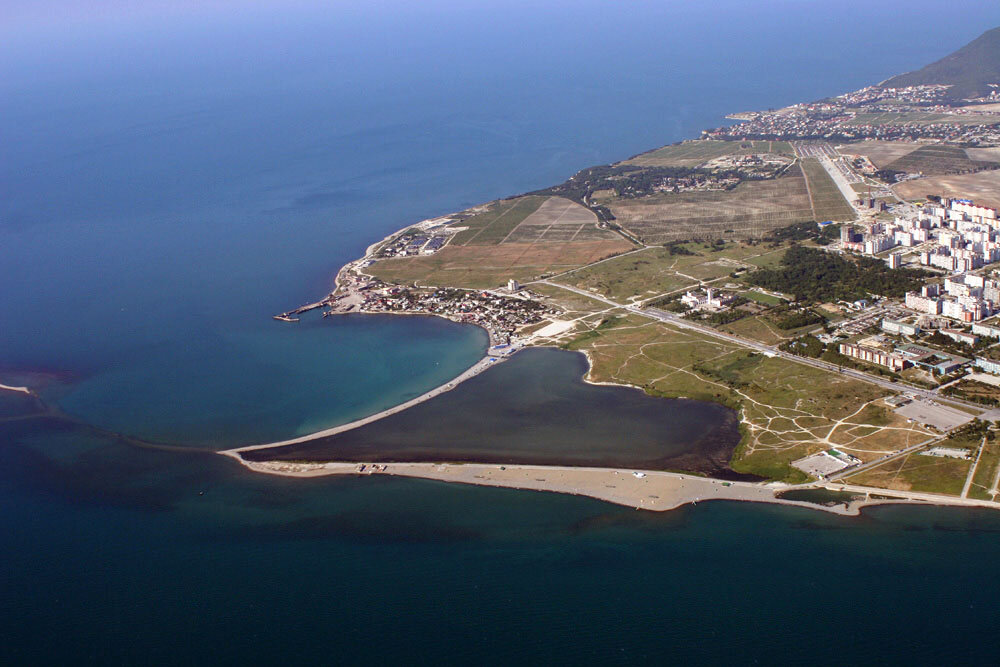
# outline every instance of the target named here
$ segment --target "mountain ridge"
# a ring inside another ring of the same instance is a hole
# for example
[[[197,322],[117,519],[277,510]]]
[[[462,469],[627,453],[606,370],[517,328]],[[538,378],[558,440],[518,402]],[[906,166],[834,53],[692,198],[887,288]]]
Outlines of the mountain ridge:
[[[877,85],[883,88],[895,88],[919,85],[942,84],[951,85],[947,95],[953,99],[979,98],[989,96],[992,91],[1000,91],[1000,88],[993,88],[988,84],[1000,84],[1000,26],[985,32],[977,38],[949,55],[920,69],[894,76]]]

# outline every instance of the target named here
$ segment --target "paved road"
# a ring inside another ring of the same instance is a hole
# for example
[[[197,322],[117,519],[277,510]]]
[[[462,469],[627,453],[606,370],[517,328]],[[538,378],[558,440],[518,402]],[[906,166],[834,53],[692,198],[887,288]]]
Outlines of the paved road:
[[[565,289],[641,316],[659,320],[683,329],[695,331],[728,342],[753,349],[770,356],[774,356],[839,374],[880,386],[891,391],[908,393],[932,401],[939,401],[940,397],[934,390],[905,385],[849,368],[843,368],[829,362],[796,355],[783,351],[776,347],[717,330],[708,326],[684,319],[676,314],[654,308],[641,309],[637,307],[619,303],[595,293],[564,284],[544,280],[539,282]],[[969,402],[949,397],[948,402],[982,410],[982,406]]]

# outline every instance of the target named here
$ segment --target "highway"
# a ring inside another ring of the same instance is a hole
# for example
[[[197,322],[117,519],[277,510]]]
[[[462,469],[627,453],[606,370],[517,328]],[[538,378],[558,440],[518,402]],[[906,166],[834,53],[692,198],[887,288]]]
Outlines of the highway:
[[[904,392],[930,401],[941,402],[941,398],[934,389],[926,389],[892,381],[853,369],[839,367],[834,364],[817,359],[804,357],[783,351],[776,347],[717,330],[711,327],[684,319],[676,314],[654,308],[640,308],[619,303],[595,293],[571,286],[546,280],[536,282],[567,290],[634,314],[668,323],[678,328],[694,331],[731,343],[753,349],[765,355],[778,357],[824,370],[833,372],[876,385],[895,392]],[[947,402],[984,411],[983,406],[956,398],[948,397]]]

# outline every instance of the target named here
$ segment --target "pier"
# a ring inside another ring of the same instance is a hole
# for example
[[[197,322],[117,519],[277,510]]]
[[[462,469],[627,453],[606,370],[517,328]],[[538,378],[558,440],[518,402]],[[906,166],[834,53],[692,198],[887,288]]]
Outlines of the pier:
[[[273,319],[286,322],[295,322],[299,321],[299,318],[293,316],[319,308],[326,306],[329,300],[329,296],[319,301],[301,306],[292,310],[287,311],[278,315],[273,316]]]

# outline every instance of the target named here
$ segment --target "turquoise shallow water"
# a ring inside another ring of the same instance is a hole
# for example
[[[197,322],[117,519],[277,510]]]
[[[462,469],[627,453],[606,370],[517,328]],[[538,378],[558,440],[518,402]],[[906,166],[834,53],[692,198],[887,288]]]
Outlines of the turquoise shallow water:
[[[243,452],[248,460],[421,461],[462,461],[686,470],[735,479],[741,477],[727,466],[740,437],[736,412],[720,405],[689,400],[667,400],[650,397],[635,388],[592,385],[584,382],[588,362],[584,354],[551,348],[526,349],[436,398],[354,430],[293,445]]]
[[[269,316],[326,293],[336,269],[386,233],[415,221],[561,180],[576,170],[692,135],[731,111],[780,105],[859,87],[942,55],[975,36],[968,23],[1000,23],[996,4],[980,3],[960,15],[925,1],[899,10],[858,4],[721,3],[699,8],[673,3],[498,4],[355,7],[306,3],[90,3],[6,2],[0,35],[0,377],[30,378],[67,412],[86,422],[196,448],[190,453],[140,449],[61,421],[17,419],[34,405],[14,397],[0,400],[0,656],[4,664],[364,662],[637,662],[989,662],[997,653],[996,515],[976,512],[885,508],[851,520],[795,509],[707,503],[666,515],[649,515],[579,498],[398,480],[287,480],[253,475],[205,450],[214,446],[294,435],[393,405],[459,371],[483,352],[482,332],[432,319],[326,318],[282,326]]]

